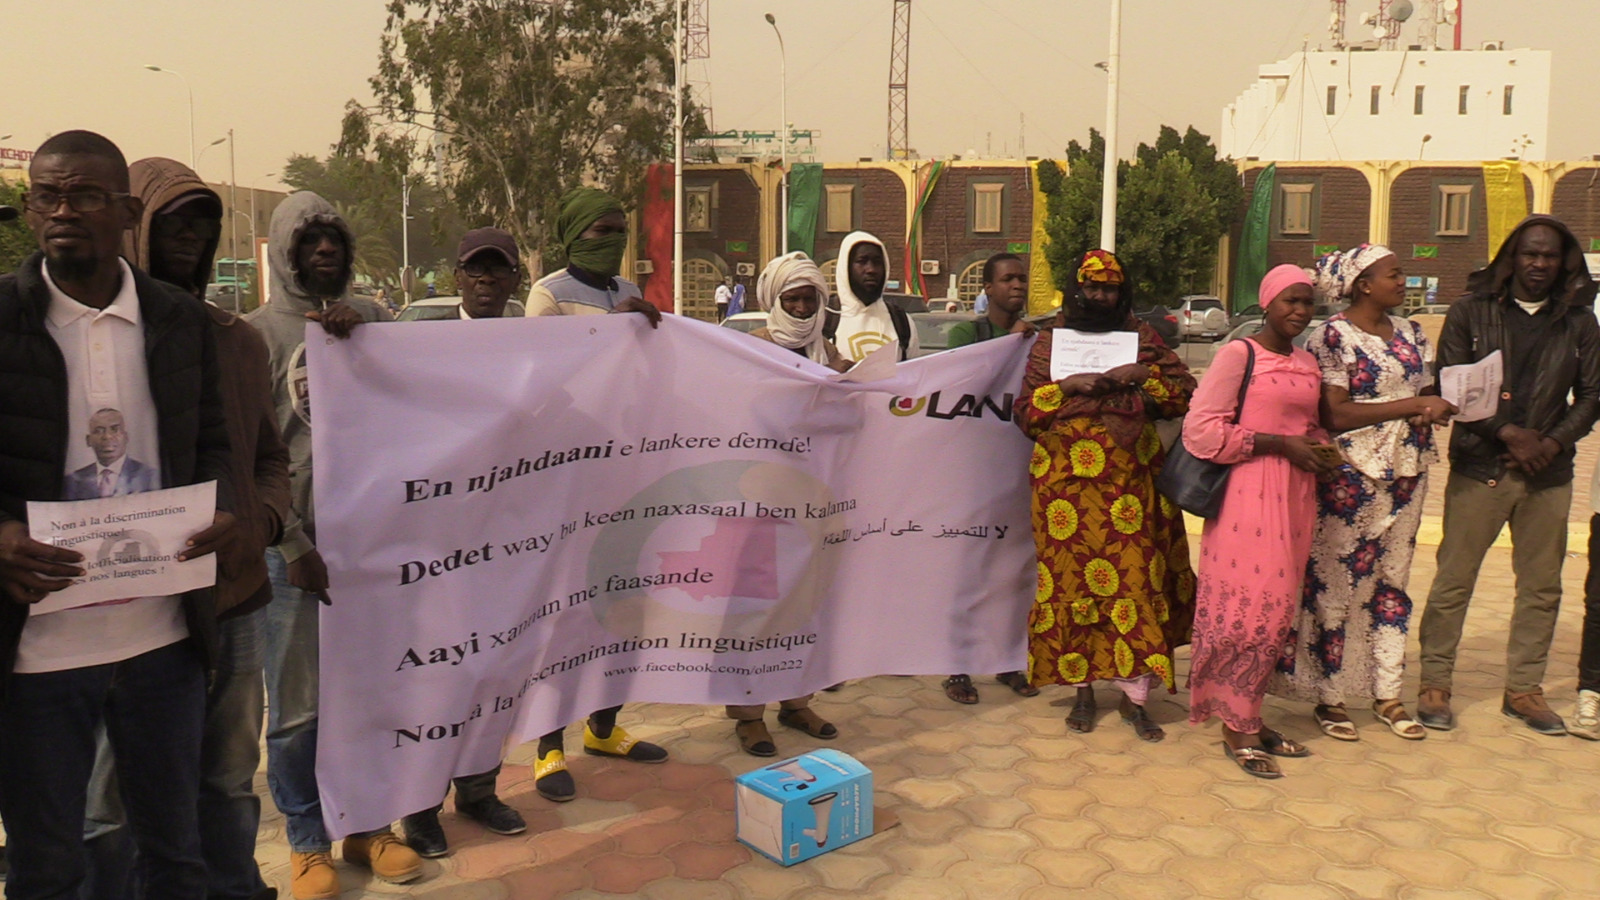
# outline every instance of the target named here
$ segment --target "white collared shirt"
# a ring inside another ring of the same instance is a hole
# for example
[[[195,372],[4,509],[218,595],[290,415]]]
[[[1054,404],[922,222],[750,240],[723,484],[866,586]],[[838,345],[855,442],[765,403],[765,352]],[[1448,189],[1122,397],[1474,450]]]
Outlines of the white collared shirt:
[[[140,306],[130,267],[121,260],[122,282],[115,300],[101,311],[80,303],[61,291],[42,267],[50,298],[46,327],[62,353],[67,370],[68,432],[64,478],[69,485],[80,470],[97,486],[101,471],[110,470],[118,481],[131,458],[159,473],[160,466],[158,417],[150,390]],[[51,672],[117,662],[184,639],[188,634],[180,599],[171,596],[138,598],[29,617],[22,631],[15,669],[19,673]],[[126,435],[125,453],[109,466],[101,466],[88,440],[90,417],[104,408],[120,411]]]

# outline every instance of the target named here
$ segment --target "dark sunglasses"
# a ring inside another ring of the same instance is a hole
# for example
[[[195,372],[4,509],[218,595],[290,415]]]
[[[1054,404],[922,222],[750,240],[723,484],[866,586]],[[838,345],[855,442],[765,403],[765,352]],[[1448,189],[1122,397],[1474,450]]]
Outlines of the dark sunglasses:
[[[486,275],[498,279],[508,279],[517,272],[517,268],[503,263],[488,265],[476,262],[467,262],[460,267],[463,274],[470,278],[478,279]]]

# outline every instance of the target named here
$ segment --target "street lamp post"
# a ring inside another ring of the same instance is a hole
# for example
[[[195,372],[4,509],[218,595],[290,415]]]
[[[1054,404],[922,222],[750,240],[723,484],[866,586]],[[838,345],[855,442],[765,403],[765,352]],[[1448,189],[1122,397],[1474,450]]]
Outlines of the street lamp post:
[[[182,80],[187,91],[189,104],[190,160],[191,168],[195,167],[197,159],[196,155],[195,140],[194,103],[192,89],[186,77],[176,71],[147,63],[144,68],[150,71],[175,75]]]
[[[1109,55],[1105,69],[1107,76],[1107,95],[1105,148],[1103,164],[1102,212],[1100,247],[1109,252],[1115,252],[1117,205],[1117,140],[1120,58],[1121,0],[1111,0]]]
[[[786,52],[781,32],[772,13],[767,13],[764,18],[772,27],[777,37],[780,49],[781,116],[782,120],[780,156],[781,160],[782,184],[780,198],[780,240],[781,254],[789,253],[789,229],[788,216],[789,194],[789,177],[787,161],[787,152],[789,144],[789,122],[786,109]]]

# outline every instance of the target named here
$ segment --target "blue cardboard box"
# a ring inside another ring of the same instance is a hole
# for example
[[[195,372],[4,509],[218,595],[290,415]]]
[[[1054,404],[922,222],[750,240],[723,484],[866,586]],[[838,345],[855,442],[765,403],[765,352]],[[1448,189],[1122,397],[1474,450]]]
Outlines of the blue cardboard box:
[[[741,841],[786,867],[873,834],[872,773],[866,766],[843,752],[821,749],[744,774],[736,779],[736,832]]]

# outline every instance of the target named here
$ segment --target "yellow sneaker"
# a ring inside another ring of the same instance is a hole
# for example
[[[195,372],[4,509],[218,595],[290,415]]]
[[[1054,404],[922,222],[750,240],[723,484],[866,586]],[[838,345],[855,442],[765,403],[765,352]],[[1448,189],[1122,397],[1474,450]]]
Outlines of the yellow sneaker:
[[[420,856],[396,837],[390,829],[368,836],[352,836],[344,839],[342,847],[344,859],[351,864],[369,868],[377,879],[389,883],[402,884],[417,880],[422,874],[422,861]]]
[[[584,750],[586,754],[627,759],[631,761],[650,763],[662,763],[668,758],[668,752],[658,745],[633,738],[621,725],[613,725],[610,735],[604,739],[597,737],[587,722],[584,731]]]
[[[329,851],[313,852],[290,852],[291,874],[291,896],[297,900],[329,900],[340,896],[340,883]]]
[[[545,798],[554,802],[565,802],[573,800],[576,792],[574,779],[568,770],[563,750],[559,749],[551,749],[544,755],[537,758],[534,769],[536,791]]]

